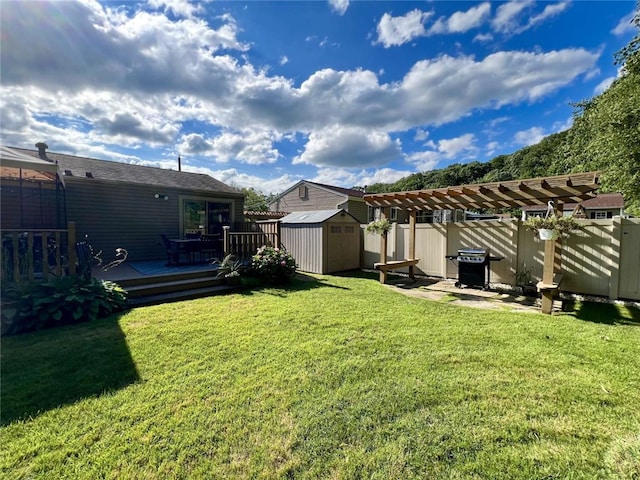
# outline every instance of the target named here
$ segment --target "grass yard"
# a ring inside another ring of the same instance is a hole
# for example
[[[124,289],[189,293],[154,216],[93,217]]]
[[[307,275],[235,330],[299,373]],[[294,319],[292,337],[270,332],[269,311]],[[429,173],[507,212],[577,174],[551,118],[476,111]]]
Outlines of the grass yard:
[[[270,289],[136,309],[116,318],[2,339],[0,470],[1,478],[327,478],[428,479],[485,478],[533,479],[640,478],[640,311],[608,305],[577,305],[575,312],[551,316],[474,309],[404,296],[378,284],[373,278],[325,276],[314,282],[295,281],[288,289]]]

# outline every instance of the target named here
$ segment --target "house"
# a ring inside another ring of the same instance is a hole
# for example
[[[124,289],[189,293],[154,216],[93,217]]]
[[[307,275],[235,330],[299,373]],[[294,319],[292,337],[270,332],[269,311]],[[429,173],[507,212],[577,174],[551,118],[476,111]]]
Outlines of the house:
[[[613,193],[600,193],[594,197],[583,201],[579,203],[565,203],[562,207],[564,216],[572,214],[577,218],[596,219],[604,219],[611,218],[615,216],[624,216],[624,199],[622,193],[617,192]],[[523,219],[534,216],[542,216],[546,214],[547,210],[547,205],[538,205],[534,206],[522,206]]]
[[[329,210],[342,209],[350,214],[361,223],[367,223],[369,219],[369,210],[363,199],[365,193],[359,190],[337,187],[313,182],[306,180],[301,180],[274,199],[269,205],[269,211],[290,212]]]
[[[220,236],[221,243],[223,226],[243,221],[244,195],[239,191],[207,175],[70,155],[47,152],[47,145],[39,142],[37,151],[18,148],[10,148],[15,154],[36,160],[44,165],[57,166],[58,174],[64,185],[63,201],[66,205],[66,221],[75,222],[77,239],[88,239],[95,251],[102,251],[104,260],[112,259],[116,248],[125,248],[129,254],[129,260],[140,261],[166,258],[166,250],[161,238],[163,234],[171,238],[183,238],[186,233],[198,232]],[[20,194],[16,180],[2,177],[2,229],[31,228],[45,228],[32,222],[32,214],[19,216],[9,214],[27,209],[37,210],[37,204],[21,202],[29,195]],[[29,184],[34,195],[42,184],[31,180]],[[48,208],[46,200],[39,208]]]

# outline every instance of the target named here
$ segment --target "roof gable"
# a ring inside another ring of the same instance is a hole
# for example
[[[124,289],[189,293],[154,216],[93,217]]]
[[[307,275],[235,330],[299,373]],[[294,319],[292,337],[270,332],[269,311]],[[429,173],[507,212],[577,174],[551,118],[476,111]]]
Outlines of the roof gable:
[[[347,201],[349,197],[363,199],[364,193],[358,190],[344,188],[313,182],[306,180],[300,180],[280,194],[268,204],[270,205],[275,203],[282,198],[302,185],[312,186],[339,195],[344,196]]]

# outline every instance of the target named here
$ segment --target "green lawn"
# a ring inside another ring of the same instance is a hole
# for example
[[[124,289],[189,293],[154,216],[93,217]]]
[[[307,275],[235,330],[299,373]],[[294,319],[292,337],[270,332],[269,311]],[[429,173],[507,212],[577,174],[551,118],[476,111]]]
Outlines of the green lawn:
[[[294,282],[288,289],[270,289],[137,309],[117,317],[2,340],[0,467],[1,478],[352,478],[407,479],[498,478],[523,479],[640,478],[640,311],[611,305],[578,305],[572,313],[550,316],[475,309],[408,297],[380,285],[372,278],[325,276],[314,282]]]

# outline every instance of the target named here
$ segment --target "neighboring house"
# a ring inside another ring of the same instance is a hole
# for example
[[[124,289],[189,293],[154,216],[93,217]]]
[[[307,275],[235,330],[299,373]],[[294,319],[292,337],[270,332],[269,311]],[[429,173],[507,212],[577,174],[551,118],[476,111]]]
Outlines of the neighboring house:
[[[349,213],[361,223],[367,223],[369,217],[368,208],[363,198],[365,194],[359,190],[342,188],[308,181],[301,180],[281,194],[269,204],[269,211],[288,212],[315,211],[324,210],[341,209]]]
[[[114,257],[116,248],[122,247],[128,251],[130,261],[166,259],[166,251],[160,235],[164,234],[171,238],[183,238],[185,234],[197,231],[208,234],[219,234],[222,240],[222,227],[243,221],[244,195],[239,191],[207,175],[47,152],[46,145],[41,143],[38,151],[16,148],[10,149],[20,154],[34,157],[53,165],[57,164],[64,184],[66,208],[66,220],[76,224],[76,237],[79,241],[86,236],[96,252],[102,249],[104,261],[111,261]],[[5,212],[22,208],[16,188],[13,194],[3,187],[2,192],[2,228],[36,228],[32,225],[13,225],[5,222]]]
[[[611,218],[615,216],[624,216],[624,199],[622,193],[599,193],[594,197],[583,201],[578,204],[574,203],[563,204],[563,214],[568,215],[573,214],[576,218],[599,219],[604,219]],[[536,206],[524,206],[522,209],[524,218],[535,216],[544,216],[547,211],[547,205],[540,205]]]

